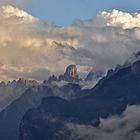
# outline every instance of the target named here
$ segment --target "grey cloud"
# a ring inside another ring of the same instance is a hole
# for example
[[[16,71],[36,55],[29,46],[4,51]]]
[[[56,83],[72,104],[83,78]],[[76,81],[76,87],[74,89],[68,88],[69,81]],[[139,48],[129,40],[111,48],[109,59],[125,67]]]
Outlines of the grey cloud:
[[[122,115],[118,116],[113,116],[106,119],[102,119],[99,128],[96,128],[90,125],[82,125],[71,123],[67,123],[66,125],[68,129],[72,132],[71,135],[70,139],[73,140],[74,138],[82,140],[86,139],[87,140],[125,140],[138,140],[140,137],[140,133],[138,128],[140,128],[140,106],[128,106],[127,108]]]
[[[51,73],[46,69],[35,69],[31,71],[29,71],[25,72],[27,71],[22,72],[18,71],[5,71],[1,74],[8,76],[7,77],[9,80],[12,79],[10,80],[14,79],[18,79],[24,77],[26,79],[35,79],[39,81],[44,81],[42,80],[48,79],[49,75],[51,75]]]

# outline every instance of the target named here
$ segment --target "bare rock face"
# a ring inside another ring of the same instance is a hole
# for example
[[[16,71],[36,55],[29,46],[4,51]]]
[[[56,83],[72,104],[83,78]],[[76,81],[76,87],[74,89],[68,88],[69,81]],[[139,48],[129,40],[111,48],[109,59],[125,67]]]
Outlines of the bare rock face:
[[[64,75],[59,76],[59,80],[64,80],[70,82],[78,82],[79,80],[79,78],[76,65],[69,65],[66,69],[65,73],[64,74]]]
[[[76,65],[69,65],[66,69],[66,71],[64,75],[67,75],[65,76],[76,78],[78,76],[77,69]]]
[[[65,74],[63,74],[58,77],[54,75],[51,76],[47,79],[49,80],[45,80],[44,79],[43,84],[51,84],[53,82],[57,82],[64,81],[72,83],[76,83],[80,81],[78,74],[76,65],[69,65],[66,69],[64,73]]]

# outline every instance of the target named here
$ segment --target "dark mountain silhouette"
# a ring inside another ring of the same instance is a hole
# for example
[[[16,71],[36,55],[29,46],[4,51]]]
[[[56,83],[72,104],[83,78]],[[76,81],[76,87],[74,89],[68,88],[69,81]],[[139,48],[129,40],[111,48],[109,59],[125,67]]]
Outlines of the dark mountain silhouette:
[[[25,91],[22,96],[13,102],[5,109],[0,113],[0,139],[5,140],[17,140],[18,138],[19,133],[18,131],[20,122],[23,116],[30,108],[34,108],[40,105],[41,101],[43,97],[52,96],[60,96],[60,97],[65,99],[69,99],[85,95],[86,93],[87,95],[87,90],[83,91],[81,91],[81,87],[79,85],[71,83],[68,84],[61,87],[53,86],[40,85],[31,87]]]
[[[59,97],[52,97],[44,98],[41,105],[36,109],[31,109],[26,113],[21,122],[20,127],[20,133],[19,140],[66,140],[69,138],[70,132],[65,125],[66,122],[70,122],[80,124],[92,125],[96,127],[100,124],[100,118],[106,118],[113,115],[119,115],[126,109],[127,105],[135,105],[140,104],[140,61],[138,61],[127,67],[123,67],[114,71],[110,70],[107,76],[101,80],[99,82],[95,87],[88,92],[89,95],[76,99],[68,101],[63,99]]]

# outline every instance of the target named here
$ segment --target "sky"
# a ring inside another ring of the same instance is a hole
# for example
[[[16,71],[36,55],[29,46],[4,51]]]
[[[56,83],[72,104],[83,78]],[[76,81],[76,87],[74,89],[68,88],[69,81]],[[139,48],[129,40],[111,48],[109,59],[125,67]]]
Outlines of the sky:
[[[34,4],[33,9],[31,8],[29,11],[35,15],[39,17],[44,20],[48,20],[53,22],[57,24],[58,25],[68,25],[72,23],[72,21],[73,21],[77,19],[86,19],[91,18],[97,14],[98,13],[104,10],[110,10],[115,9],[122,10],[128,12],[140,11],[139,4],[140,6],[140,0],[138,3],[138,0],[133,0],[127,1],[129,0],[96,0],[40,0],[40,1]]]
[[[106,11],[113,10],[111,9],[116,9],[127,12],[139,12],[140,8],[139,9],[140,1],[136,0],[129,0],[131,1],[125,0],[80,0],[27,0],[1,0],[1,2],[0,3],[5,4],[9,3],[9,4],[22,8],[27,11],[34,16],[38,17],[44,21],[48,21],[60,26],[69,25],[74,21],[78,19],[89,19],[96,15],[98,13],[105,10]]]
[[[58,75],[64,73],[66,67],[71,64],[76,64],[78,68],[78,73],[85,76],[88,72],[92,71],[96,72],[100,71],[105,72],[109,69],[114,68],[119,64],[122,65],[131,58],[132,61],[135,55],[140,49],[140,18],[139,7],[140,3],[134,0],[129,2],[124,0],[113,2],[109,0],[104,1],[82,0],[73,0],[69,1],[59,0],[12,0],[0,0],[0,81],[16,79],[23,77],[29,79],[35,79],[41,81],[48,78],[52,74]]]

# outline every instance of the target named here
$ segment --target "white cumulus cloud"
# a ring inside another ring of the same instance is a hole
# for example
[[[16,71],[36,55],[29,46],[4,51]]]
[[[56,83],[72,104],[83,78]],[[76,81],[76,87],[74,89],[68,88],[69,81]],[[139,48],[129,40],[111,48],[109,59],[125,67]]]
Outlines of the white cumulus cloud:
[[[38,21],[39,19],[36,18],[24,11],[14,7],[10,5],[6,6],[2,6],[1,9],[0,13],[1,11],[1,16],[3,16],[3,18],[7,18],[6,19],[14,17],[15,18],[19,18],[20,22],[30,23],[34,23]]]
[[[107,27],[105,26],[119,27],[125,29],[130,29],[140,27],[140,13],[129,13],[123,12],[115,9],[109,12],[105,11],[101,12],[95,17],[89,20],[85,21],[80,20],[75,22],[77,25],[95,27]]]

